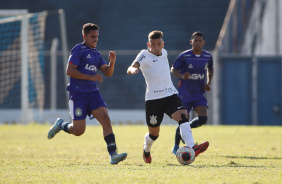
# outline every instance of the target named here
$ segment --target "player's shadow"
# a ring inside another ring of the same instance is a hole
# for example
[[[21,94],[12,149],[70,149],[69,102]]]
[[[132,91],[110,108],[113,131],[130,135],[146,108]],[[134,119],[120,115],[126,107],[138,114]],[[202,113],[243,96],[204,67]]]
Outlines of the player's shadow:
[[[275,158],[262,157],[248,156],[216,156],[219,157],[231,158],[238,159],[258,159],[256,160],[265,159],[282,159],[282,158],[275,157]]]
[[[229,161],[228,163],[224,164],[220,164],[216,165],[212,164],[198,165],[193,165],[193,163],[190,165],[173,164],[169,163],[165,165],[172,166],[177,166],[181,167],[186,166],[194,168],[205,167],[230,167],[253,168],[269,168],[269,166],[257,165],[245,165],[241,163],[237,163],[234,161]],[[218,157],[223,157],[231,159],[245,159],[262,160],[269,160],[282,159],[282,158],[277,157],[275,158],[262,157],[248,156],[215,156]],[[272,167],[275,168],[275,166]]]

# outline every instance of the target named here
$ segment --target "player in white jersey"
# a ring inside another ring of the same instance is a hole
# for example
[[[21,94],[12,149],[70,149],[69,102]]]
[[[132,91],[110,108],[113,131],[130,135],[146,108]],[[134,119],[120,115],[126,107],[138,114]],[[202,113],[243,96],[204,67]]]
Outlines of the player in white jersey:
[[[179,123],[182,140],[183,139],[187,145],[195,150],[195,155],[197,156],[208,148],[210,142],[205,142],[201,144],[195,145],[190,125],[188,121],[189,117],[185,108],[178,96],[177,97],[178,92],[175,88],[171,80],[170,69],[167,57],[167,52],[164,48],[163,33],[160,31],[151,31],[148,36],[148,50],[142,50],[137,56],[127,71],[128,74],[138,74],[141,69],[144,76],[147,86],[145,98],[146,116],[146,120],[149,132],[145,136],[145,140],[143,148],[143,158],[146,163],[151,163],[152,158],[150,152],[151,147],[154,141],[159,137],[160,125],[163,119],[164,113],[165,113]]]

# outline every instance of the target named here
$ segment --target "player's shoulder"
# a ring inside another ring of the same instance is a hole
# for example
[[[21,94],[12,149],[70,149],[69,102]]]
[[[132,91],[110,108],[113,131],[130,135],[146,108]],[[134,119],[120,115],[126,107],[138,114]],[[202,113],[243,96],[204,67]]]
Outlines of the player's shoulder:
[[[203,50],[203,56],[207,58],[212,58],[212,54],[209,52],[205,50]]]
[[[71,50],[71,52],[77,52],[81,51],[88,48],[87,47],[87,46],[82,43],[75,45]]]
[[[140,63],[142,60],[142,62],[146,61],[146,58],[148,58],[149,52],[148,50],[144,49],[140,51],[135,60],[136,61]]]
[[[191,57],[192,55],[192,49],[188,49],[190,50],[186,50],[181,53],[180,52],[180,56],[185,57]]]
[[[144,49],[140,51],[139,54],[140,55],[148,55],[150,52],[148,50]]]
[[[163,48],[162,51],[162,55],[166,56],[167,54],[167,50]]]

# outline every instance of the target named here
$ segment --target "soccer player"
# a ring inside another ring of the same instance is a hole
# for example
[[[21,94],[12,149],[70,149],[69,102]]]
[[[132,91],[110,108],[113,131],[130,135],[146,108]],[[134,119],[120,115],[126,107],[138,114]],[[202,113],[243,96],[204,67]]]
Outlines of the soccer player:
[[[103,130],[104,139],[107,145],[107,149],[110,155],[110,164],[116,164],[127,158],[127,153],[117,154],[116,150],[117,150],[115,139],[112,128],[107,106],[101,95],[98,87],[97,86],[97,81],[102,82],[103,78],[101,74],[97,73],[98,68],[106,77],[111,77],[114,71],[114,67],[116,60],[116,54],[114,51],[110,51],[108,56],[109,62],[108,66],[96,48],[99,34],[99,28],[97,25],[90,23],[83,24],[82,33],[84,41],[85,42],[75,45],[71,51],[66,72],[66,74],[70,76],[70,82],[66,88],[69,92],[69,102],[70,114],[72,118],[72,122],[66,122],[62,119],[58,118],[54,125],[50,129],[48,133],[48,139],[52,139],[61,129],[67,133],[79,136],[85,132],[86,124],[86,115],[91,116],[92,115],[99,121],[102,126]]]
[[[203,47],[205,44],[205,39],[203,33],[199,32],[194,32],[191,37],[190,44],[192,45],[192,49],[182,52],[176,59],[173,64],[171,68],[171,73],[180,79],[178,88],[179,96],[183,103],[189,114],[192,108],[194,109],[198,116],[199,117],[194,118],[190,123],[191,128],[196,128],[201,126],[207,122],[207,111],[208,105],[207,100],[205,96],[205,91],[210,91],[212,87],[210,87],[213,75],[213,59],[211,54],[203,49]],[[179,125],[176,130],[175,139],[175,144],[172,149],[172,153],[175,154],[179,148],[179,145],[181,138]]]
[[[147,86],[145,97],[146,119],[149,132],[145,136],[145,141],[143,147],[143,158],[145,163],[151,163],[152,160],[150,152],[152,144],[158,138],[161,124],[164,114],[165,113],[179,123],[181,136],[187,145],[195,150],[195,155],[197,156],[208,148],[210,142],[205,142],[199,145],[194,145],[194,141],[189,122],[188,121],[188,116],[186,109],[177,95],[178,93],[173,84],[171,79],[169,63],[168,64],[167,52],[164,48],[163,33],[157,30],[149,33],[148,38],[148,50],[141,50],[141,51],[126,72],[131,75],[139,73],[139,69],[141,69],[145,79]]]

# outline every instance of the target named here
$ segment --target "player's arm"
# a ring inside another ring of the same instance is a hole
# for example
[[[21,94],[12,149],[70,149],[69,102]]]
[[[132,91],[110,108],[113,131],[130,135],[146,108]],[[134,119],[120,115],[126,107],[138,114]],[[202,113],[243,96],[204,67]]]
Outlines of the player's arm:
[[[175,69],[172,65],[171,69],[171,73],[175,76],[177,77],[185,80],[189,78],[191,74],[187,72],[186,71],[183,75],[179,70]]]
[[[204,87],[204,88],[206,91],[210,91],[211,89],[210,85],[211,85],[212,80],[214,71],[212,70],[214,69],[208,69],[207,72],[207,82]]]
[[[105,76],[110,77],[113,75],[115,63],[116,61],[116,55],[115,51],[110,51],[109,53],[108,60],[109,58],[109,62],[108,66],[107,64],[102,65],[99,69]]]
[[[140,70],[139,71],[140,63],[136,61],[132,61],[134,62],[130,65],[132,66],[129,66],[127,70],[127,74],[131,75],[136,74],[138,74]]]
[[[103,80],[102,75],[100,74],[90,75],[81,73],[78,69],[77,71],[77,66],[71,63],[70,64],[69,62],[66,70],[66,74],[73,78],[85,80],[98,81],[102,82]]]
[[[212,80],[214,71],[212,70],[214,69],[208,69],[207,72],[207,77],[208,75],[207,80],[207,84],[211,85]]]

